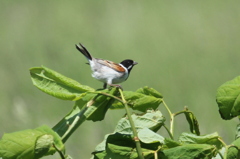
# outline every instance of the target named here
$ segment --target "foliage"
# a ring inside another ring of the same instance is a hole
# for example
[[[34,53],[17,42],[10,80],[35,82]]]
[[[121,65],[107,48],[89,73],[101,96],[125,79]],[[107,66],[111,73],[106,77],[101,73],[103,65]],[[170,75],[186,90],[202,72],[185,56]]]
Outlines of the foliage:
[[[219,111],[223,119],[228,120],[240,115],[240,76],[239,76],[229,81],[220,86],[217,92],[217,102],[219,107]]]
[[[103,120],[108,109],[126,109],[126,115],[120,119],[113,133],[107,134],[102,142],[95,147],[92,158],[95,159],[108,159],[112,158],[117,159],[135,159],[140,158],[151,159],[164,158],[162,159],[193,158],[238,158],[240,145],[239,134],[239,125],[237,126],[236,139],[231,145],[226,145],[218,134],[214,133],[202,135],[200,133],[198,121],[194,114],[186,108],[176,113],[172,113],[160,93],[153,88],[145,87],[141,88],[134,92],[128,91],[122,91],[121,89],[113,87],[103,90],[96,90],[88,86],[83,85],[52,70],[46,67],[38,67],[30,69],[31,77],[34,85],[42,91],[54,97],[75,102],[72,110],[51,129],[47,126],[42,126],[32,130],[25,130],[4,135],[0,141],[0,156],[4,159],[25,159],[32,158],[37,159],[58,152],[61,158],[72,158],[65,154],[64,144],[80,125],[87,120],[95,121],[99,121]],[[217,102],[219,106],[219,111],[223,119],[231,119],[239,114],[239,95],[240,76],[220,86],[217,93]],[[183,132],[176,140],[174,136],[174,123],[176,116],[184,114],[189,125],[189,132]],[[162,103],[169,113],[171,119],[168,128],[165,118],[161,112],[157,108]],[[168,133],[170,137],[165,137],[158,133],[159,129],[165,129]],[[130,108],[135,112],[130,112]]]
[[[42,156],[52,154],[56,152],[56,148],[64,152],[64,146],[59,135],[50,128],[49,127],[45,125],[35,129],[24,130],[22,131],[5,134],[4,135],[0,141],[0,153],[1,157],[9,159],[16,159],[29,158],[36,159],[42,157]]]

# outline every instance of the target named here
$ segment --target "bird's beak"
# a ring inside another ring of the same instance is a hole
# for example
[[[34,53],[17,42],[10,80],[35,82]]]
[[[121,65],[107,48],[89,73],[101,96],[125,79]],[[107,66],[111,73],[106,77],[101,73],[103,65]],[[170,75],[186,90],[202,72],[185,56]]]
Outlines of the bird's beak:
[[[139,63],[134,61],[133,65],[137,65]]]

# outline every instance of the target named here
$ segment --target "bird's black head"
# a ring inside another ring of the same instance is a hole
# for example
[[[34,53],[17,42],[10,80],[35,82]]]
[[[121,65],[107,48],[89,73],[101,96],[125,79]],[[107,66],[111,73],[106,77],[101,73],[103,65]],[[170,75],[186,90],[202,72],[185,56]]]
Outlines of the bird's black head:
[[[138,63],[132,60],[128,59],[125,60],[120,63],[121,64],[127,69],[128,69],[128,72],[129,74],[134,65],[138,64]]]

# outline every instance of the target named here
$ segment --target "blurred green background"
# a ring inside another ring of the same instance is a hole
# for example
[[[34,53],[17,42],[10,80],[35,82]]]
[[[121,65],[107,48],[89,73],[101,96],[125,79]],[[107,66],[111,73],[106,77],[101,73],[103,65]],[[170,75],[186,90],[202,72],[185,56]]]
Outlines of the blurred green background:
[[[168,1],[164,2],[156,1],[95,1],[91,0],[85,1],[20,1],[0,1],[0,46],[1,50],[0,67],[0,108],[0,136],[7,132],[12,132],[36,127],[46,124],[52,127],[67,113],[71,110],[74,103],[57,99],[43,93],[33,86],[29,74],[29,68],[42,65],[46,66],[93,88],[101,88],[102,84],[91,77],[89,67],[85,58],[76,50],[74,45],[79,42],[83,43],[94,56],[119,62],[127,58],[133,59],[139,63],[132,71],[129,79],[122,85],[124,89],[133,91],[144,86],[150,86],[162,93],[166,102],[173,112],[181,111],[186,105],[195,114],[199,121],[201,133],[205,134],[217,131],[229,145],[234,139],[234,135],[237,120],[223,121],[220,117],[215,99],[217,88],[225,82],[232,79],[240,74],[239,66],[240,34],[240,1],[226,1],[222,0],[204,1]],[[112,132],[117,122],[123,115],[125,111],[109,111],[104,121],[98,122],[85,122],[66,143],[67,154],[75,158],[89,158],[96,145],[102,141],[105,134]],[[183,131],[190,131],[183,116],[175,121],[175,138]],[[159,108],[168,119],[168,115],[162,105]],[[160,131],[161,134],[168,137],[165,132]],[[55,158],[59,158],[56,154]]]

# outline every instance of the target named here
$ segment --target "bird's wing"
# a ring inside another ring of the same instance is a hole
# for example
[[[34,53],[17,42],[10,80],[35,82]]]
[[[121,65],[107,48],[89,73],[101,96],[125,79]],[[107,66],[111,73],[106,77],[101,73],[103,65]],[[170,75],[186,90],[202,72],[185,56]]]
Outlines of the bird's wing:
[[[97,59],[97,62],[110,68],[114,69],[116,71],[121,72],[125,72],[125,69],[121,66],[118,64],[111,61],[101,59]]]

